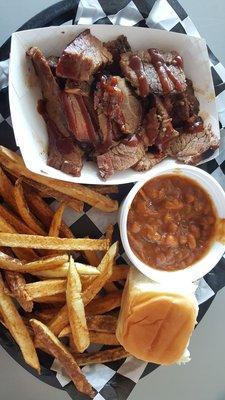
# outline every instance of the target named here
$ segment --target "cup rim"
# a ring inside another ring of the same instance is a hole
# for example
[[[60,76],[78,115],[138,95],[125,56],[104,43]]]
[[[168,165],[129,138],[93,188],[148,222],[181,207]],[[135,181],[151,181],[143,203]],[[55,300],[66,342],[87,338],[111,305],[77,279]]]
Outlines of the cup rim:
[[[202,186],[201,182],[200,182],[191,175],[195,172],[197,176],[209,182],[213,187],[216,193],[223,197],[223,202],[224,218],[225,214],[225,192],[219,183],[209,174],[203,170],[197,167],[183,164],[178,164],[176,165],[166,165],[155,167],[149,171],[149,173],[142,182],[137,182],[130,191],[121,206],[119,220],[119,224],[122,243],[126,254],[128,258],[135,267],[146,276],[159,283],[177,280],[189,282],[193,282],[201,278],[210,271],[212,270],[222,257],[225,250],[225,246],[217,241],[213,242],[206,254],[198,261],[184,269],[172,271],[159,270],[146,264],[135,255],[130,246],[127,233],[127,220],[130,207],[134,198],[143,185],[157,176],[174,173],[180,174],[184,173],[186,177],[190,171],[190,178]],[[214,250],[213,258],[210,262],[209,258],[213,248]],[[211,193],[204,188],[209,194],[213,203],[215,204]],[[216,245],[216,250],[212,247]]]

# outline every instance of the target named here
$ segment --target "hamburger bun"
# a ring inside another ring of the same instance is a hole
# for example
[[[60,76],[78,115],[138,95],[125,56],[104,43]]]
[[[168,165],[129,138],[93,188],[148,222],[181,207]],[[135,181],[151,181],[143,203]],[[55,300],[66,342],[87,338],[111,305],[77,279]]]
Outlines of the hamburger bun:
[[[116,335],[118,340],[125,349],[132,355],[142,360],[159,364],[168,365],[181,361],[187,347],[191,335],[194,329],[198,312],[198,306],[197,301],[194,295],[195,286],[192,284],[187,287],[181,287],[177,285],[172,287],[153,282],[135,270],[131,269],[126,284],[123,294],[121,309],[118,321]]]

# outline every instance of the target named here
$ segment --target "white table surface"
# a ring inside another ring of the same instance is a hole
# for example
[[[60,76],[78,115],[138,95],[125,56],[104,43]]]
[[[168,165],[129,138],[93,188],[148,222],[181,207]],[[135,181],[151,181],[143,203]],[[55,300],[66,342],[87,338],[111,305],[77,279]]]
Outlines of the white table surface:
[[[159,368],[139,382],[130,396],[128,400],[165,400],[225,400],[225,380],[224,376],[225,352],[225,288],[217,296],[208,312],[194,333],[192,338],[190,347],[192,358],[191,363],[181,367],[176,366]],[[0,400],[69,400],[69,396],[64,392],[53,388],[39,381],[27,372],[8,356],[8,354],[0,347]],[[179,0],[195,23],[200,32],[221,62],[225,63],[224,41],[225,35],[225,0]],[[7,39],[10,34],[35,14],[55,2],[51,0],[0,0],[0,45]]]

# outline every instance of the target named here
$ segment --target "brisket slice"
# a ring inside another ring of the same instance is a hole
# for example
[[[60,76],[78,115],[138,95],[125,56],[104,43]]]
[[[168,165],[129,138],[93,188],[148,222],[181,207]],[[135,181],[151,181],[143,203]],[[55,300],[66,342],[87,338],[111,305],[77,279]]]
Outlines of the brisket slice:
[[[119,143],[114,147],[113,147],[107,152],[101,155],[97,156],[97,163],[101,177],[104,179],[106,179],[113,175],[116,171],[120,171],[125,170],[137,163],[144,155],[144,147],[141,141],[134,135],[130,140],[125,139],[125,140]]]
[[[71,138],[63,138],[57,128],[54,122],[46,115],[45,120],[47,128],[49,140],[48,153],[48,165],[61,171],[70,174],[74,176],[80,176],[81,170],[83,165],[82,156],[82,152],[78,146],[73,142]]]
[[[92,145],[95,147],[99,142],[99,138],[92,121],[91,116],[87,108],[85,101],[86,98],[79,95],[64,92],[62,95],[63,102],[65,114],[67,118],[68,125],[68,129],[73,133],[77,141]]]
[[[142,116],[142,110],[141,105],[138,99],[133,95],[124,78],[122,78],[119,76],[102,76],[99,83],[97,85],[96,91],[94,97],[94,106],[98,113],[102,113],[108,118],[113,121],[117,123],[119,128],[123,133],[127,134],[131,134],[135,133],[140,124]]]
[[[61,91],[53,75],[50,67],[48,62],[40,50],[35,47],[31,47],[27,53],[33,62],[34,68],[39,79],[40,84],[44,101],[45,101],[45,108],[48,115],[50,119],[54,122],[58,129],[64,137],[69,137],[70,134],[67,128],[67,122],[63,110],[61,100]]]
[[[182,68],[183,64],[182,60],[178,53],[174,51],[170,52],[166,52],[162,50],[152,49],[147,50],[142,50],[134,52],[127,52],[121,55],[120,65],[124,75],[136,89],[138,94],[142,97],[146,97],[150,93],[162,95],[172,93],[183,92],[186,88],[186,82],[184,73]]]
[[[132,168],[137,171],[141,172],[146,171],[150,169],[154,166],[156,165],[164,159],[166,158],[166,155],[162,153],[155,154],[147,152],[138,162],[138,163],[133,166]]]
[[[210,124],[202,130],[204,131],[193,133],[183,133],[178,137],[170,141],[168,146],[166,150],[166,154],[178,160],[187,164],[196,164],[201,161],[208,152],[209,151],[213,151],[217,149],[219,145],[219,140],[213,133]]]
[[[102,42],[91,34],[89,29],[86,29],[73,40],[66,48],[63,52],[60,58],[57,66],[56,73],[59,76],[77,81],[89,81],[92,76],[100,67],[104,66],[112,61],[112,55],[103,44]]]
[[[131,47],[126,37],[127,36],[121,35],[114,40],[104,43],[105,46],[112,55],[114,64],[115,63],[119,63],[120,61],[121,54],[126,52],[131,51]]]
[[[170,118],[166,109],[163,104],[162,100],[157,96],[153,96],[152,101],[151,108],[145,117],[140,135],[141,135],[146,147],[154,145],[161,151],[164,151],[170,140],[180,134],[174,129]]]
[[[178,93],[174,95],[169,95],[164,97],[163,102],[170,116],[171,116],[174,127],[180,128],[184,127],[188,130],[188,125],[191,126],[195,120],[196,122],[198,118],[199,108],[199,102],[196,97],[194,91],[193,85],[191,80],[186,79],[187,87],[185,91],[181,93]]]

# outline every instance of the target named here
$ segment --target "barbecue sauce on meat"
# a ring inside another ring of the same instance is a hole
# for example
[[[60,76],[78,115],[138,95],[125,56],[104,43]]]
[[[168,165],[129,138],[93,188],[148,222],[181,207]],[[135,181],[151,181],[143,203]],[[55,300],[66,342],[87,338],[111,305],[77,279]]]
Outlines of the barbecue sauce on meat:
[[[175,56],[175,57],[172,62],[172,64],[181,68],[183,68],[184,64],[183,62],[183,58],[179,55]]]
[[[130,56],[129,65],[135,73],[137,77],[139,85],[139,88],[140,96],[145,97],[148,95],[149,91],[149,85],[144,71],[142,62],[139,56],[135,55]]]
[[[186,130],[190,133],[202,132],[204,128],[204,126],[202,118],[198,116],[195,115],[191,117],[186,121],[185,126]]]
[[[172,88],[171,86],[171,82],[172,82],[177,91],[182,91],[183,88],[181,83],[176,77],[166,64],[163,55],[160,54],[158,50],[153,48],[154,49],[149,49],[148,52],[151,58],[151,62],[155,69],[157,73],[164,92],[165,94],[170,92]],[[175,58],[176,65],[177,65],[181,64],[181,60],[182,60],[180,56],[176,56],[180,58]]]

